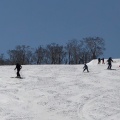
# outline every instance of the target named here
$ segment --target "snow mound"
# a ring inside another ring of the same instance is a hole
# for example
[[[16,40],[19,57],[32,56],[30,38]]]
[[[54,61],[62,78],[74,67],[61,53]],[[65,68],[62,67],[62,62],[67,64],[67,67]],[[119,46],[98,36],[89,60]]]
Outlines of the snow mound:
[[[86,64],[91,65],[98,65],[98,61],[99,60],[95,59],[93,60]],[[113,63],[111,64],[119,66],[120,64],[120,59],[113,59]],[[104,63],[107,64],[107,59],[106,60],[105,58]],[[101,61],[100,65],[102,65],[102,61]]]

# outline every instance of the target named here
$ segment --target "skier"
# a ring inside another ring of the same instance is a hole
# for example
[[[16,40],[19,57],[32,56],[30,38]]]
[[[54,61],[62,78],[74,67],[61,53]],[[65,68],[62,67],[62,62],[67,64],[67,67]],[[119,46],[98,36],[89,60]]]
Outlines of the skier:
[[[20,73],[19,73],[21,68],[23,67],[18,63],[17,62],[15,69],[14,70],[18,69],[17,70],[17,77],[20,78],[21,78]]]
[[[98,59],[98,64],[102,63],[101,62],[101,59],[99,57]]]
[[[83,69],[84,69],[83,71],[83,73],[86,69],[88,73],[89,72],[88,67],[85,62]]]
[[[106,69],[111,69],[113,60],[112,59],[111,57],[107,60],[108,64],[108,68]]]

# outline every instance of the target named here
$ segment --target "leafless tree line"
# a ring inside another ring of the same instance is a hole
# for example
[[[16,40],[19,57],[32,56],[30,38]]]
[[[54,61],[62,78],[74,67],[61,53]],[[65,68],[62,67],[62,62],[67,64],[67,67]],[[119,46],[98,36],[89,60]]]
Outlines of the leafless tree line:
[[[9,58],[7,60],[5,59],[3,54],[0,55],[0,63],[1,65],[8,64],[14,64],[19,63],[23,65],[28,64],[83,64],[84,62],[88,62],[99,57],[101,55],[102,55],[105,49],[105,42],[102,38],[98,37],[86,37],[88,38],[84,38],[81,40],[75,40],[77,39],[69,40],[66,44],[65,46],[54,43],[49,44],[45,46],[46,47],[40,45],[39,47],[35,49],[36,48],[32,48],[29,46],[23,45],[19,45],[15,47],[16,48],[12,50],[8,50],[8,54]]]

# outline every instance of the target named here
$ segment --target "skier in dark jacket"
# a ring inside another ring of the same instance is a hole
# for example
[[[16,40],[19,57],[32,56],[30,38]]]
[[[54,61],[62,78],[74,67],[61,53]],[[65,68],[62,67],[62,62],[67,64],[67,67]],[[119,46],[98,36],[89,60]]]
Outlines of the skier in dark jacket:
[[[83,73],[86,69],[88,73],[89,72],[88,67],[85,62],[83,69],[84,69],[83,71]]]
[[[107,60],[108,64],[108,68],[106,69],[111,69],[113,60],[112,59],[111,57]]]
[[[20,75],[20,71],[22,67],[19,63],[17,63],[15,69],[14,70],[18,69],[17,70],[17,77],[22,77]]]

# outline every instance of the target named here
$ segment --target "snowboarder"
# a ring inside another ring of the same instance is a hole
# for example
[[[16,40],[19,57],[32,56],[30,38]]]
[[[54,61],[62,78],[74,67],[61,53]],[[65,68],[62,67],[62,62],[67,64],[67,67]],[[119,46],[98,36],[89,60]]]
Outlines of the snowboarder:
[[[20,71],[22,67],[19,63],[17,63],[15,69],[14,70],[18,69],[17,70],[17,77],[22,77],[20,75]]]
[[[101,62],[101,59],[99,57],[98,59],[98,64],[102,63]]]
[[[83,71],[83,73],[86,69],[88,73],[89,72],[88,67],[85,62],[83,69],[84,69]]]
[[[107,60],[108,64],[108,68],[106,69],[111,69],[113,60],[112,59],[111,57]]]
[[[102,60],[102,64],[106,64],[104,62],[104,58],[100,59]]]

